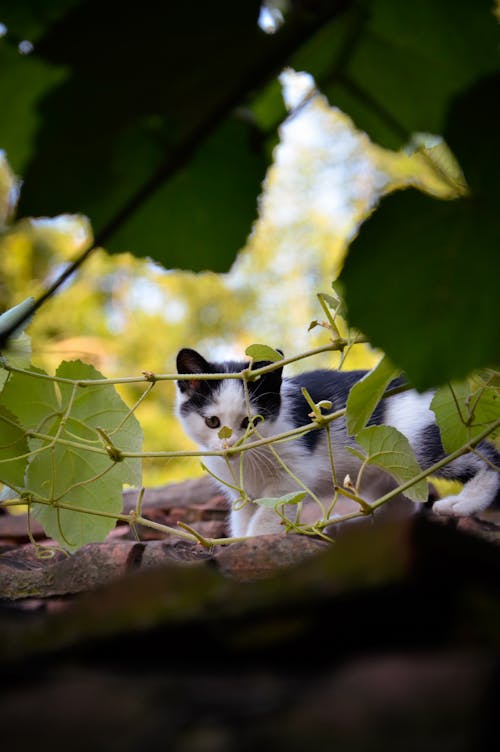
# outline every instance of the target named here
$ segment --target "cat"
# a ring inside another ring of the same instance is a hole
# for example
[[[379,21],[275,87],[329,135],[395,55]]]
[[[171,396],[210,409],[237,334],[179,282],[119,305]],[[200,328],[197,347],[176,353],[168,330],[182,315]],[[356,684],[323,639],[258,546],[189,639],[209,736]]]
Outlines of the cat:
[[[311,410],[300,389],[305,386],[315,403],[325,399],[332,403],[332,412],[345,407],[349,390],[367,371],[314,370],[289,378],[282,378],[282,368],[277,368],[248,383],[249,413],[242,379],[178,379],[177,414],[187,434],[205,451],[218,451],[230,447],[247,436],[249,441],[270,437],[311,422]],[[236,488],[242,486],[250,499],[274,498],[302,490],[294,476],[320,497],[331,499],[333,494],[332,473],[325,430],[319,429],[275,446],[279,459],[265,446],[243,452],[242,475],[240,479],[240,453],[230,458],[231,470],[224,456],[205,456],[203,460],[208,470],[215,476],[232,507],[230,514],[230,530],[233,537],[271,534],[283,531],[282,521],[273,509],[249,502],[245,504],[237,503],[241,493]],[[490,443],[482,442],[477,448],[486,461],[474,453],[466,454],[444,466],[439,473],[444,478],[461,481],[464,485],[460,492],[435,502],[432,510],[438,514],[456,516],[474,515],[500,500],[500,473],[494,468],[500,466],[500,455]],[[419,393],[409,390],[380,401],[368,425],[381,424],[393,426],[407,437],[422,468],[426,469],[445,456],[434,415],[430,409],[433,392]],[[347,475],[355,479],[361,462],[345,447],[356,446],[354,439],[347,434],[345,420],[341,418],[330,423],[337,480],[341,485]],[[238,373],[249,367],[249,361],[210,362],[193,349],[183,348],[177,355],[178,374]],[[381,470],[368,465],[360,492],[370,502],[395,486],[395,482]],[[220,429],[225,426],[232,430],[231,437],[219,438]],[[257,432],[251,435],[249,421],[254,415]],[[251,364],[254,370],[270,364],[264,361]],[[390,386],[401,385],[404,381],[397,379]],[[296,513],[289,507],[287,517]],[[285,472],[282,461],[292,474]]]

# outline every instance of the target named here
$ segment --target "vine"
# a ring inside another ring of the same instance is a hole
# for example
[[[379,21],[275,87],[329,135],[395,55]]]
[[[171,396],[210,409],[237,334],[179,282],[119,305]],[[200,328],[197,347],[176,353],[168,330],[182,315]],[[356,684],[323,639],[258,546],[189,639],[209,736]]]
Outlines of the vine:
[[[233,482],[227,485],[238,494],[237,507],[253,502],[274,509],[286,531],[329,538],[325,530],[341,522],[373,514],[382,505],[404,492],[417,502],[427,499],[427,478],[464,453],[477,451],[477,445],[500,428],[498,373],[492,370],[475,376],[466,383],[447,385],[436,391],[433,403],[447,456],[422,472],[405,437],[389,426],[366,426],[378,401],[410,387],[392,383],[398,372],[385,358],[352,389],[346,407],[333,411],[330,401],[315,402],[305,388],[302,393],[310,408],[308,423],[270,437],[263,436],[258,427],[259,417],[251,416],[248,383],[268,372],[324,352],[340,352],[342,356],[355,344],[366,340],[356,332],[340,333],[338,318],[342,313],[342,300],[335,294],[317,296],[327,320],[310,324],[326,327],[332,339],[328,344],[287,358],[267,346],[255,345],[246,350],[251,362],[241,373],[195,374],[198,380],[240,379],[243,384],[249,421],[244,437],[231,446],[226,445],[219,451],[142,451],[142,432],[134,413],[159,382],[193,378],[193,374],[158,374],[143,370],[141,375],[107,379],[92,367],[79,361],[63,362],[53,376],[26,364],[2,359],[3,388],[0,394],[0,480],[4,485],[0,507],[28,506],[28,534],[40,556],[49,556],[54,549],[36,544],[31,533],[31,518],[36,517],[64,550],[70,552],[87,542],[103,540],[118,520],[129,525],[135,536],[140,525],[209,547],[232,543],[242,538],[206,538],[184,522],[175,528],[149,520],[142,512],[143,489],[139,491],[136,508],[126,515],[122,510],[122,489],[124,483],[141,488],[141,459],[221,456],[228,462]],[[325,430],[332,481],[332,499],[325,504],[283,461],[278,446],[316,430]],[[265,450],[295,482],[298,491],[275,499],[250,499],[244,487],[243,464],[245,452]],[[361,450],[351,449],[361,461],[356,480],[337,478],[331,423],[345,418]],[[369,465],[377,465],[396,477],[397,487],[370,503],[359,492],[365,468]],[[131,408],[122,401],[114,386],[142,382],[146,387]],[[319,506],[319,520],[307,524],[300,519],[306,497]],[[357,503],[357,510],[332,516],[341,495]],[[231,429],[223,426],[218,434],[222,441],[231,436]],[[239,457],[239,472],[230,461],[234,455]],[[264,366],[251,368],[256,360],[269,360]]]

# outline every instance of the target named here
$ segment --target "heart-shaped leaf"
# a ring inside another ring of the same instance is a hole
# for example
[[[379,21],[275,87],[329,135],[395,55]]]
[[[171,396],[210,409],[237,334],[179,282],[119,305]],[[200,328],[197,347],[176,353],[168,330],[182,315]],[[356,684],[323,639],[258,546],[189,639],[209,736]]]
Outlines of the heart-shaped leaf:
[[[356,440],[366,453],[365,461],[369,464],[378,466],[394,477],[399,484],[403,484],[419,474],[421,470],[407,438],[395,428],[390,426],[370,426],[357,433]],[[423,502],[428,500],[428,487],[425,479],[408,488],[404,493],[407,497],[416,502]]]

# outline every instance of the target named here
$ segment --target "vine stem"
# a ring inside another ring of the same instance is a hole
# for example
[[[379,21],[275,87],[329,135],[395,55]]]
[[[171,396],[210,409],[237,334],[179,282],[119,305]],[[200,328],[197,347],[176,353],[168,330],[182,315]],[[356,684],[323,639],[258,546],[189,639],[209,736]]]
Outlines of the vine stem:
[[[32,498],[30,502],[22,499],[8,500],[0,503],[0,507],[6,507],[24,505],[28,504],[29,509],[32,503],[36,503],[81,514],[85,514],[103,517],[123,522],[131,526],[138,525],[151,528],[163,533],[176,536],[190,541],[199,543],[202,537],[208,546],[224,545],[245,540],[245,537],[221,538],[204,538],[200,534],[194,535],[183,530],[155,522],[134,511],[129,514],[105,512],[105,511],[81,507],[59,501],[55,502],[46,499],[36,498]]]
[[[192,380],[194,374],[182,374],[176,373],[156,374],[152,375],[148,372],[140,376],[122,377],[107,379],[74,379],[35,372],[13,366],[6,363],[3,367],[10,372],[59,383],[75,385],[82,388],[122,384],[141,383],[155,381]],[[312,349],[297,355],[282,359],[271,364],[251,371],[252,380],[264,374],[287,365],[319,354],[341,350],[351,342],[343,338],[339,338],[330,344]],[[212,380],[231,379],[244,380],[249,378],[246,370],[236,373],[204,373],[196,374],[196,380]],[[366,342],[366,338],[358,337],[354,343],[356,344]]]
[[[158,458],[170,459],[188,457],[205,457],[209,456],[220,457],[226,457],[270,444],[280,443],[291,440],[312,430],[318,430],[333,421],[345,415],[346,407],[332,413],[322,416],[321,423],[315,421],[285,432],[237,446],[218,451],[207,451],[194,450],[172,451],[129,452],[120,450],[120,455],[123,459]],[[57,443],[62,445],[84,450],[103,455],[110,456],[104,448],[65,439],[59,438],[33,431],[27,431],[27,436],[49,442],[48,446],[40,449],[46,449]],[[384,398],[405,391],[411,387],[403,386],[390,390],[383,395]]]

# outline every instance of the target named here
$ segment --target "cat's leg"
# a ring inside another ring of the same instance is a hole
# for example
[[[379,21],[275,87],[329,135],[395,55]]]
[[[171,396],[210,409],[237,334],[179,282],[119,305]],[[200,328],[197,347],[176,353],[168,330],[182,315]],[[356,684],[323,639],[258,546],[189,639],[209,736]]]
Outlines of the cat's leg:
[[[433,511],[439,515],[462,516],[471,516],[483,511],[493,503],[500,489],[500,474],[495,470],[485,466],[471,479],[467,481],[460,492],[456,495],[446,497],[434,503],[433,507]]]
[[[238,502],[236,502],[236,508],[231,508],[230,515],[230,527],[231,537],[243,537],[253,534],[248,532],[253,518],[258,509],[255,504],[249,502],[241,506],[241,501]]]
[[[284,532],[281,517],[272,509],[261,507],[255,504],[251,504],[252,507],[256,508],[251,518],[246,535],[253,536],[276,534]]]

